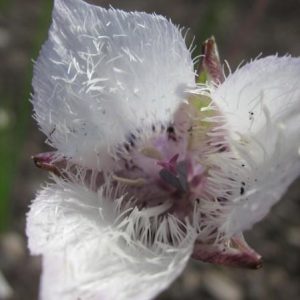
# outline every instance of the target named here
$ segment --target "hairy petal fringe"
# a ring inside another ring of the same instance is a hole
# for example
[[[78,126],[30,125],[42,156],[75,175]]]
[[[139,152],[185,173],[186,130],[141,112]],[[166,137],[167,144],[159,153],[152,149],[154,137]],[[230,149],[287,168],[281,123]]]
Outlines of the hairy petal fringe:
[[[108,10],[88,4],[80,0],[65,1],[55,0],[52,24],[49,33],[49,38],[43,46],[34,68],[33,87],[34,91],[32,100],[36,119],[43,132],[47,135],[48,141],[60,154],[70,158],[86,167],[102,169],[111,167],[112,162],[108,157],[115,154],[115,146],[125,142],[129,134],[157,123],[169,123],[179,104],[185,100],[185,89],[195,86],[193,61],[180,29],[162,16],[137,12],[128,12],[112,9]]]
[[[300,164],[299,150],[300,140],[300,59],[287,56],[285,57],[270,56],[262,59],[258,59],[242,67],[228,77],[212,94],[213,99],[227,118],[230,136],[228,142],[232,151],[231,158],[224,154],[217,155],[211,159],[219,165],[219,173],[211,176],[211,181],[226,181],[229,188],[227,215],[223,228],[228,235],[233,235],[251,227],[255,223],[261,220],[275,203],[279,200],[292,182],[299,176]]]
[[[27,232],[31,254],[43,254],[44,260],[44,273],[42,279],[42,299],[106,299],[151,299],[168,286],[182,271],[190,257],[196,235],[192,227],[184,228],[181,223],[171,216],[166,216],[164,220],[157,220],[158,215],[166,209],[160,207],[139,211],[135,208],[125,213],[123,217],[117,223],[115,213],[121,213],[112,206],[119,204],[111,199],[105,199],[105,192],[103,188],[96,193],[81,185],[72,183],[56,178],[56,183],[43,189],[34,201],[28,214]],[[170,232],[174,233],[170,244]],[[151,232],[156,234],[151,237]]]

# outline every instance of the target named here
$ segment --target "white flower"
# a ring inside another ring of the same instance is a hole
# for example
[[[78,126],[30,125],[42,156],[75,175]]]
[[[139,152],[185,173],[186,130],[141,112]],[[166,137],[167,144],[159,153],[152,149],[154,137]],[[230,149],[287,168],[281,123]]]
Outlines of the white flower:
[[[152,299],[169,285],[183,270],[190,256],[204,261],[244,267],[260,267],[260,256],[247,246],[241,233],[263,218],[299,173],[300,119],[300,59],[273,56],[256,60],[244,66],[223,80],[213,42],[212,47],[204,56],[203,67],[213,81],[198,85],[195,80],[194,64],[180,29],[161,16],[133,12],[129,13],[112,9],[107,10],[76,0],[56,0],[49,36],[36,63],[33,82],[34,92],[32,101],[36,118],[49,143],[57,151],[34,156],[36,164],[53,172],[53,182],[42,189],[33,202],[27,220],[27,231],[31,253],[43,256],[43,270],[41,287],[41,300],[71,300]]]

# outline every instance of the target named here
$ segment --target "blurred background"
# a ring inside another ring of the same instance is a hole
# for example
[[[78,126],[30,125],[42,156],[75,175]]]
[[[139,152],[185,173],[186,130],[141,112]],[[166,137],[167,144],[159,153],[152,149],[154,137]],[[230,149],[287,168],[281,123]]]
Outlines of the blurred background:
[[[37,300],[40,260],[36,257],[30,257],[26,248],[26,238],[24,232],[26,213],[36,191],[47,178],[47,174],[35,168],[30,158],[32,154],[49,150],[43,143],[45,138],[39,131],[31,116],[31,105],[29,101],[31,89],[32,67],[32,60],[36,58],[41,45],[46,38],[51,14],[52,0],[0,0],[0,273],[0,300]],[[195,44],[199,45],[212,34],[216,37],[222,59],[226,59],[234,70],[242,60],[248,61],[261,53],[265,55],[277,53],[282,55],[289,53],[295,56],[300,56],[300,0],[247,0],[243,1],[233,0],[148,0],[115,0],[107,1],[95,0],[94,3],[105,7],[111,6],[127,10],[139,10],[161,14],[172,19],[174,23],[190,28],[189,38],[195,37]],[[248,241],[264,258],[264,267],[257,271],[232,269],[199,263],[191,262],[182,276],[164,293],[158,299],[162,300],[181,299],[225,300],[300,299],[300,179],[292,185],[282,201],[274,207],[270,215],[247,234]],[[200,48],[194,54],[199,54]]]

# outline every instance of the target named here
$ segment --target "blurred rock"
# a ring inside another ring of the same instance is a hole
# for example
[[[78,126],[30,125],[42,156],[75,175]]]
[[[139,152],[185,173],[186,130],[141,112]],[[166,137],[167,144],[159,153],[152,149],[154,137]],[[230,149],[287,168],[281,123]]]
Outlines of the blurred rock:
[[[238,285],[238,284],[233,281],[228,278],[230,277],[225,277],[223,273],[215,271],[207,271],[203,278],[204,282],[204,284],[208,292],[217,300],[239,300],[243,299],[242,295],[242,291]]]
[[[300,248],[300,228],[298,227],[292,227],[291,229],[290,227],[287,233],[287,239],[289,243],[293,246],[298,247]]]
[[[13,291],[12,289],[6,280],[0,270],[0,298],[1,300],[5,300],[11,298],[13,295]]]
[[[201,272],[198,271],[200,270],[194,269],[190,267],[187,270],[182,278],[184,288],[191,293],[194,293],[200,288],[198,287],[202,285],[202,279]]]
[[[10,37],[9,31],[3,28],[0,28],[0,49],[4,49],[4,48],[8,47],[11,40],[11,35]]]
[[[11,119],[11,118],[7,110],[0,108],[0,130],[5,129],[10,125]]]
[[[10,232],[3,234],[0,238],[0,244],[1,258],[0,262],[3,267],[7,267],[11,268],[20,263],[21,260],[25,258],[26,254],[26,245],[23,237],[19,234],[15,232]]]

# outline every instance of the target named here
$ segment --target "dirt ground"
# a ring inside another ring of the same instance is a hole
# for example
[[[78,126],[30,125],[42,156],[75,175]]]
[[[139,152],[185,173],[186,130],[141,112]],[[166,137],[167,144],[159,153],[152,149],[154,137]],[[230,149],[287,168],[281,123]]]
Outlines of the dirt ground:
[[[293,300],[300,299],[300,180],[298,180],[290,188],[280,203],[275,206],[267,218],[246,234],[248,242],[264,257],[264,268],[255,271],[225,268],[191,261],[182,276],[165,292],[156,299],[163,300],[262,300],[266,299],[283,300],[289,299]],[[261,53],[265,55],[273,53],[300,55],[300,1],[292,0],[223,1],[169,0],[165,1],[153,0],[149,1],[135,0],[113,1],[93,1],[98,4],[106,7],[110,4],[117,8],[128,10],[142,10],[159,13],[171,18],[173,22],[191,28],[190,36],[195,35],[197,43],[214,33],[218,42],[222,58],[227,59],[233,69],[244,59],[247,61]],[[6,300],[37,300],[40,261],[38,257],[30,257],[26,248],[26,238],[24,233],[25,215],[37,189],[47,178],[46,174],[35,168],[29,156],[48,149],[44,144],[44,138],[28,113],[28,119],[13,177],[13,186],[10,198],[12,217],[9,227],[0,236],[0,268],[12,289],[12,296]],[[44,7],[51,7],[51,0],[8,0],[0,3],[0,108],[2,99],[9,95],[11,103],[9,114],[13,122],[18,122],[17,116],[23,101],[27,101],[28,97],[30,71],[32,66],[31,60],[40,46],[35,44],[42,38],[36,36],[42,32],[38,28],[49,21],[49,12]]]

